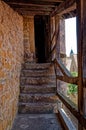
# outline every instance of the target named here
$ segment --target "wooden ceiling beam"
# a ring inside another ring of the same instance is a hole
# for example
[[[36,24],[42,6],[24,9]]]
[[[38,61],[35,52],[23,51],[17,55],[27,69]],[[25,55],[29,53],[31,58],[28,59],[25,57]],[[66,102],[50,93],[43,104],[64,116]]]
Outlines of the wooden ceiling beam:
[[[39,5],[39,7],[26,5],[27,6],[22,5],[16,6],[18,5],[9,5],[13,8],[16,9],[29,10],[33,10],[31,11],[36,10],[38,10],[51,11],[53,10],[53,8],[45,6],[40,7]]]
[[[49,5],[55,5],[59,3],[65,1],[63,0],[39,0],[41,1],[37,0],[18,0],[20,1],[16,0],[2,0],[5,1],[7,4],[8,2],[13,3],[14,2],[18,4],[19,3],[20,3],[24,4],[22,3],[27,4],[36,4]]]
[[[24,11],[43,11],[48,12],[46,11],[50,12],[53,10],[49,8],[38,8],[34,7],[24,8],[19,7],[21,8],[16,8],[12,7],[14,10],[19,11],[19,10],[23,12]]]
[[[25,16],[29,16],[32,15],[30,16],[34,15],[32,16],[37,15],[49,15],[51,13],[47,11],[46,12],[44,11],[26,11],[18,10],[14,10],[16,11],[21,15]]]
[[[76,0],[66,0],[66,1],[62,3],[57,7],[56,7],[54,11],[51,11],[53,12],[49,15],[51,16],[55,16],[56,14],[61,15],[65,14],[76,9]]]
[[[47,7],[50,8],[48,7],[53,8],[56,6],[54,5],[46,5],[38,4],[34,4],[22,3],[10,2],[6,2],[7,4],[15,6],[24,6],[24,7],[28,6],[32,7],[30,6],[35,7]]]

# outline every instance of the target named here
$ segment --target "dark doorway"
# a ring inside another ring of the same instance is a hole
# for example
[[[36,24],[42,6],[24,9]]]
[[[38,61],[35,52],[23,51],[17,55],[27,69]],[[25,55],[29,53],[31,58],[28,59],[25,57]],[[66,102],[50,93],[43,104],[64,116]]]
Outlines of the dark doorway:
[[[45,49],[45,21],[43,17],[44,16],[35,16],[34,20],[35,30],[35,40],[36,52],[36,56],[38,60],[36,61],[39,63],[45,63],[46,62]]]

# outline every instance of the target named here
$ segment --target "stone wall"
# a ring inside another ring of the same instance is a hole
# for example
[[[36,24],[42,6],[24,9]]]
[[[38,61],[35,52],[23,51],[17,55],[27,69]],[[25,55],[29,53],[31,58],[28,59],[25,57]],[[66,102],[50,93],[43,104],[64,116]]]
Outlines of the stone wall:
[[[34,35],[34,16],[24,16],[23,20],[24,22],[24,31],[23,29],[24,33],[24,46],[25,50],[23,51],[25,51],[25,55],[24,58],[26,62],[29,61],[29,62],[33,62],[35,57],[35,42],[34,38],[35,40]]]
[[[22,16],[19,16],[18,13],[14,12],[8,5],[1,1],[0,2],[0,130],[10,130],[11,128],[12,123],[16,113],[17,109],[18,98],[19,92],[19,82],[20,78],[21,64],[23,61],[23,51],[24,53],[23,44],[23,20]]]

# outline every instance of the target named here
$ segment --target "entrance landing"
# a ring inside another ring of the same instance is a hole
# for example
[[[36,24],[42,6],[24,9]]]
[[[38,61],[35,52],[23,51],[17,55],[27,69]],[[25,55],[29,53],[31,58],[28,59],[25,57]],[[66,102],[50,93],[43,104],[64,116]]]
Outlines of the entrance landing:
[[[62,129],[58,120],[55,114],[19,114],[15,119],[12,130],[62,130]]]

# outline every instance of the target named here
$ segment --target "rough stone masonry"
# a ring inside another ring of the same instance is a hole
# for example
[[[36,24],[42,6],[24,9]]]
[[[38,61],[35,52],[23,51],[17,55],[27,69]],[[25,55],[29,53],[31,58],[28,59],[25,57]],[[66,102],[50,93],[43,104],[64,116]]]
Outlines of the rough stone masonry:
[[[0,130],[10,130],[11,128],[12,123],[15,116],[17,110],[17,106],[19,91],[19,80],[21,68],[21,65],[23,61],[23,54],[24,50],[23,43],[23,20],[22,16],[19,16],[18,13],[17,13],[6,4],[4,2],[0,1]]]

